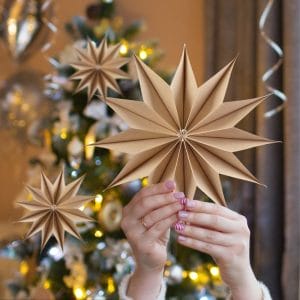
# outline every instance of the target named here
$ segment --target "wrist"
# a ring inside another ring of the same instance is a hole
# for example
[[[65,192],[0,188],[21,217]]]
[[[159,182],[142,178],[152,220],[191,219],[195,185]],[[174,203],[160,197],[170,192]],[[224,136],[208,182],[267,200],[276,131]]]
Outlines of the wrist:
[[[245,275],[241,277],[240,276],[240,280],[237,285],[233,286],[230,286],[231,294],[233,300],[262,300],[262,291],[258,281],[255,276],[251,268],[245,273]]]
[[[151,300],[156,299],[160,292],[163,278],[163,268],[151,269],[140,267],[137,266],[130,280],[127,291],[128,296],[134,299],[138,299]]]

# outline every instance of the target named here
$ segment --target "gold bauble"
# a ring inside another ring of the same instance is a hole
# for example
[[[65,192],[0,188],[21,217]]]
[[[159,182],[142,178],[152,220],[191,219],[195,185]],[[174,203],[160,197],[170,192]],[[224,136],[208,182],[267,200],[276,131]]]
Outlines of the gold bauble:
[[[114,199],[104,199],[101,209],[98,214],[98,221],[101,226],[106,230],[109,232],[115,231],[119,229],[122,217],[122,208],[123,208],[122,204],[120,200],[116,198],[112,198]]]

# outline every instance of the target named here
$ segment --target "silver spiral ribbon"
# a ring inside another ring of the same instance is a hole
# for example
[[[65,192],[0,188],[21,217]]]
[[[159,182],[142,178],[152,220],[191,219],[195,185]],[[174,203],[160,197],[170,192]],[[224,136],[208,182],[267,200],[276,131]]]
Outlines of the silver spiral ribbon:
[[[268,0],[268,2],[262,13],[260,17],[259,23],[259,27],[260,33],[265,42],[275,51],[279,58],[277,62],[270,68],[266,70],[262,77],[262,80],[267,90],[273,94],[283,102],[273,109],[268,111],[263,115],[267,118],[271,117],[282,111],[285,105],[287,98],[284,92],[268,84],[267,82],[282,65],[284,56],[282,48],[273,40],[268,36],[264,29],[266,21],[269,15],[273,5],[274,0]]]
[[[45,43],[42,47],[41,52],[44,53],[50,50],[53,46],[55,38],[55,34],[56,34],[58,30],[55,24],[49,20],[45,17],[43,17],[42,20],[44,24],[52,34],[49,41]],[[55,5],[53,4],[53,0],[46,0],[42,5],[42,9],[41,7],[42,12],[46,11],[51,5]],[[52,9],[56,10],[55,8]]]

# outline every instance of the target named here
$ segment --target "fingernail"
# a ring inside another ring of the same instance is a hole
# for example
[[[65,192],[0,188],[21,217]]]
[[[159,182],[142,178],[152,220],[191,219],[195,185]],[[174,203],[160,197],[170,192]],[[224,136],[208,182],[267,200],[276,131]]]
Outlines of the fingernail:
[[[184,225],[183,223],[179,222],[177,222],[174,227],[175,230],[181,232],[183,231],[185,226]]]
[[[185,198],[181,198],[180,200],[180,204],[184,206],[185,206],[187,202],[187,198],[183,197]]]
[[[186,211],[180,211],[178,212],[179,218],[184,219],[186,219],[188,216],[188,212]]]
[[[196,203],[195,200],[192,200],[188,199],[186,205],[188,208],[192,208],[195,207]]]
[[[186,237],[179,235],[178,238],[179,241],[185,241],[186,239]]]
[[[185,197],[184,193],[182,192],[177,192],[173,193],[174,198],[179,199],[181,199]]]
[[[165,186],[169,189],[171,190],[175,189],[175,182],[171,180],[169,180],[165,182]]]

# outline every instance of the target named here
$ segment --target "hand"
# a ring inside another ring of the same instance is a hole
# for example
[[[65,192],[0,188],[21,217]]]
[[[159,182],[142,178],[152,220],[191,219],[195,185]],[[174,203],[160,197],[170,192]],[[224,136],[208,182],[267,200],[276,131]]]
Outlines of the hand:
[[[123,216],[121,226],[132,248],[136,263],[136,269],[130,281],[128,291],[128,295],[135,299],[153,299],[157,296],[161,282],[164,267],[167,257],[167,246],[169,238],[170,227],[177,221],[177,212],[183,208],[182,204],[185,197],[183,193],[179,192],[175,192],[175,183],[171,180],[166,182],[146,187],[136,194],[130,202],[123,210]]]
[[[180,222],[175,225],[175,229],[179,232],[178,241],[181,244],[208,254],[212,256],[219,267],[223,281],[230,287],[232,293],[233,299],[255,299],[260,300],[262,296],[261,290],[250,265],[249,250],[250,232],[245,217],[225,207],[216,204],[192,200],[187,200],[186,209],[178,213],[179,219],[185,223]]]

